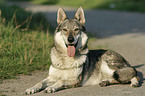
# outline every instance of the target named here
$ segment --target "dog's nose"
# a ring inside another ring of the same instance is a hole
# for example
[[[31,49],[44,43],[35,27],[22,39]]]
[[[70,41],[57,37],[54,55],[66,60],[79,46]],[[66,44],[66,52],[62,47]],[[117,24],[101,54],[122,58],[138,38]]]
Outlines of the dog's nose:
[[[68,42],[72,43],[74,40],[74,38],[72,37],[68,37]]]

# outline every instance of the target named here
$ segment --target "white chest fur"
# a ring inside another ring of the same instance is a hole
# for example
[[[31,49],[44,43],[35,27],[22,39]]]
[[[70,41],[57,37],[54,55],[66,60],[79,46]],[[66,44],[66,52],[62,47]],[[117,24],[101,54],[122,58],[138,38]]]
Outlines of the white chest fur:
[[[64,56],[57,52],[55,48],[52,48],[51,53],[51,57],[52,65],[59,69],[69,69],[78,68],[82,66],[84,62],[85,64],[86,60],[87,56],[85,55],[80,55],[72,57],[66,56]]]
[[[52,66],[50,66],[49,72],[49,76],[52,76],[58,78],[62,80],[71,80],[69,79],[73,80],[71,79],[77,79],[82,72],[83,68],[83,66],[79,68],[72,69],[68,70],[60,70],[56,68],[55,68]]]

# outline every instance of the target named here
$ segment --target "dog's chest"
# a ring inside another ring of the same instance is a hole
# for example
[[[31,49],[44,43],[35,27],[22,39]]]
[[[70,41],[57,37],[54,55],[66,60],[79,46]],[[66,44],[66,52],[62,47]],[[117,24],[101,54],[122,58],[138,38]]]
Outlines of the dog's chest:
[[[55,67],[55,68],[64,70],[65,69],[69,69],[80,68],[82,65],[83,67],[83,65],[86,61],[87,56],[86,55],[74,56],[76,57],[63,56],[63,54],[61,54],[58,52],[57,52],[55,48],[52,48],[51,53],[51,59],[53,67]]]
[[[73,57],[63,56],[63,54],[61,54],[53,47],[51,51],[51,57],[52,65],[50,67],[49,71],[49,75],[50,75],[57,78],[57,79],[59,78],[64,80],[73,79],[77,79],[80,75],[81,74],[83,69],[83,65],[86,61],[87,56],[86,55],[82,55]]]
[[[51,65],[49,71],[49,76],[52,76],[58,79],[67,80],[76,79],[80,76],[81,72],[82,74],[83,66],[79,68],[72,69],[66,70],[62,70],[55,68]]]

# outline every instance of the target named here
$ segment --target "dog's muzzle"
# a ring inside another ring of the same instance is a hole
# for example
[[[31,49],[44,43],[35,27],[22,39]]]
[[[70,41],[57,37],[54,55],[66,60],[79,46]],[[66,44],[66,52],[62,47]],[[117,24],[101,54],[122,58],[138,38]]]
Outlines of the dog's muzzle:
[[[71,36],[68,37],[68,42],[72,43],[73,41],[74,43],[74,38]]]
[[[69,57],[74,57],[75,54],[76,48],[77,47],[78,41],[75,44],[73,43],[72,42],[74,42],[74,40],[72,38],[71,39],[68,38],[69,40],[68,40],[70,43],[69,44],[66,44],[66,47],[67,47],[67,53]],[[70,40],[70,41],[69,41]],[[71,41],[71,42],[70,41]]]

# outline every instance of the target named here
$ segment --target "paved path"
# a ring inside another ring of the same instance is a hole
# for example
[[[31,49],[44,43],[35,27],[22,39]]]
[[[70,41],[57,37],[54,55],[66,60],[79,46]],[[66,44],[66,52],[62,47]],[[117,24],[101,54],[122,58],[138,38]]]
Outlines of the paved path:
[[[131,33],[145,33],[145,13],[139,13],[127,12],[123,12],[103,10],[85,10],[86,23],[86,27],[88,31],[95,34],[100,37],[109,37],[111,36],[124,34]],[[35,5],[23,2],[24,3],[18,3],[16,4],[21,5],[22,8],[24,8],[29,11],[36,12],[41,12],[45,13],[46,17],[50,23],[54,26],[56,26],[56,13],[58,9],[61,6],[55,5]],[[70,17],[72,18],[75,13],[76,9],[74,8],[67,7],[63,7],[67,12],[68,17]],[[12,4],[14,3],[10,3],[8,4]]]
[[[86,20],[86,25],[88,32],[89,32],[95,36],[92,38],[90,38],[89,45],[90,49],[103,48],[108,48],[116,51],[126,58],[131,64],[133,66],[138,70],[138,74],[141,80],[140,87],[138,88],[132,88],[128,85],[115,85],[104,87],[103,88],[98,86],[91,86],[78,88],[74,88],[60,91],[49,95],[50,96],[144,96],[145,92],[145,75],[144,77],[145,71],[145,14],[143,13],[120,12],[115,11],[95,10],[85,10]],[[0,86],[0,90],[2,90],[3,94],[7,94],[9,96],[16,96],[16,95],[20,96],[20,93],[24,91],[28,87],[32,86],[43,79],[47,76],[47,72],[36,72],[29,76],[20,76],[20,79],[16,80],[5,80],[2,85],[1,83]],[[20,5],[27,10],[30,10],[34,12],[43,12],[46,16],[49,22],[54,26],[56,26],[56,12],[59,6],[34,5],[30,5],[26,3],[24,5],[24,3]],[[69,17],[72,17],[74,13],[75,8],[71,8],[65,7],[64,9],[68,11]],[[42,92],[35,94],[31,96],[46,96],[49,94],[46,94]]]

